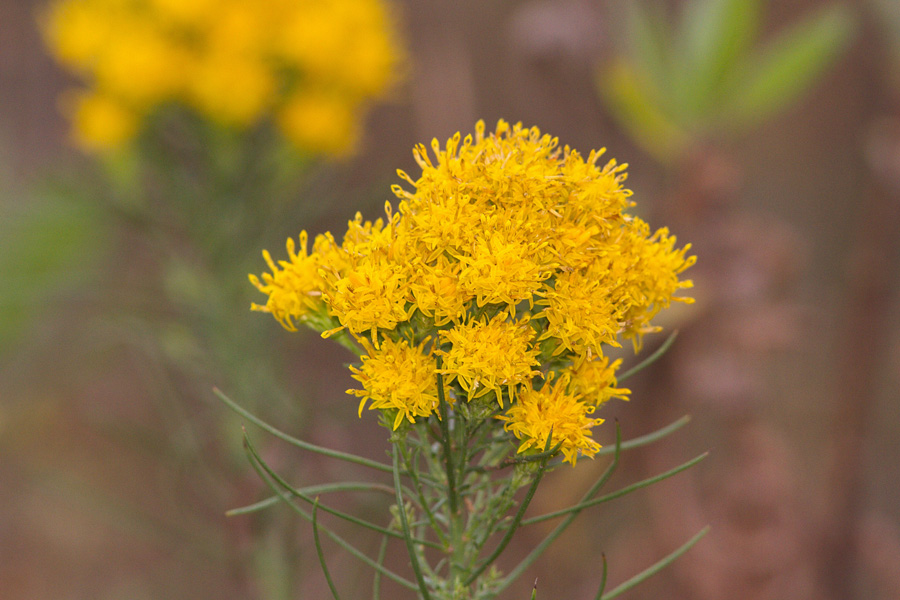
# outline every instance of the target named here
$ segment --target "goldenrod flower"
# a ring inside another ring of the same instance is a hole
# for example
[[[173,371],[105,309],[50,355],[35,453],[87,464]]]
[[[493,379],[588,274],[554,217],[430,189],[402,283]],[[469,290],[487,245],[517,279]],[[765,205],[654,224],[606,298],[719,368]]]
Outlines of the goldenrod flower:
[[[538,390],[528,386],[522,391],[518,400],[503,415],[496,417],[504,422],[504,428],[521,441],[517,453],[522,453],[530,450],[541,451],[552,431],[552,445],[561,444],[560,450],[567,461],[574,466],[579,454],[591,457],[602,447],[591,436],[591,429],[595,426],[601,424],[604,420],[588,417],[594,410],[594,406],[581,401],[580,395],[566,392],[567,378],[561,378],[552,384],[548,383]]]
[[[506,389],[510,401],[515,400],[517,386],[540,373],[534,368],[540,364],[536,358],[537,350],[531,343],[534,333],[527,321],[517,322],[506,321],[506,314],[499,314],[489,321],[476,320],[441,332],[442,339],[452,345],[450,349],[440,351],[444,358],[442,373],[448,375],[448,381],[457,381],[470,398],[477,398],[493,391],[499,403],[503,406],[503,390]]]
[[[313,289],[338,327],[325,330],[324,336],[343,328],[369,350],[361,372],[374,382],[376,373],[393,373],[376,379],[398,387],[403,376],[384,365],[409,364],[412,386],[403,387],[404,401],[383,391],[371,406],[398,409],[407,420],[431,414],[435,387],[415,401],[409,390],[423,389],[441,373],[448,401],[482,401],[471,414],[483,415],[494,399],[506,411],[504,427],[522,441],[520,451],[543,447],[551,427],[569,463],[580,453],[591,457],[597,450],[589,429],[600,421],[587,416],[612,397],[626,398],[630,391],[617,387],[616,373],[622,361],[609,362],[605,350],[631,338],[638,348],[642,335],[653,329],[652,318],[673,300],[691,301],[674,295],[692,284],[678,276],[695,261],[664,228],[653,233],[645,222],[629,214],[631,192],[624,188],[625,168],[612,160],[598,167],[601,152],[591,152],[586,158],[536,129],[500,122],[491,134],[480,121],[473,136],[454,135],[445,145],[417,146],[413,155],[423,171],[416,179],[400,171],[399,175],[412,189],[392,187],[399,201],[396,211],[387,203],[384,217],[370,222],[357,213],[339,246],[332,241],[281,264],[283,270],[257,287],[271,296],[266,308],[290,328],[296,319],[321,329],[322,322],[302,318]],[[441,367],[430,364],[440,356]]]
[[[568,377],[568,391],[581,397],[584,402],[594,407],[598,407],[614,397],[627,400],[631,390],[624,388],[617,388],[616,372],[621,364],[621,359],[615,361],[610,364],[609,359],[605,356],[587,360],[583,360],[566,371],[564,375]]]
[[[134,112],[108,96],[89,93],[75,93],[63,99],[63,109],[70,113],[73,123],[72,137],[77,144],[85,148],[104,151],[115,148],[134,135],[138,127],[138,117]]]
[[[349,153],[357,142],[366,104],[384,97],[399,78],[403,57],[387,6],[379,0],[54,0],[41,18],[46,43],[58,61],[83,78],[90,93],[109,99],[134,116],[136,124],[162,106],[173,103],[189,107],[217,124],[240,130],[270,121],[300,151],[333,155]],[[135,127],[114,142],[112,136],[82,126],[75,139],[85,149],[110,149],[127,143],[140,129]]]
[[[324,309],[322,298],[323,280],[319,273],[319,254],[315,253],[311,255],[307,253],[308,234],[304,231],[300,235],[300,253],[296,252],[295,242],[289,238],[286,245],[290,261],[279,261],[280,270],[272,259],[268,251],[264,250],[263,255],[272,273],[263,273],[261,282],[256,275],[249,275],[251,283],[258,289],[270,297],[264,306],[253,304],[251,309],[270,313],[288,330],[296,331],[295,320],[302,321],[310,314]],[[326,237],[316,241],[318,246],[324,246]]]
[[[392,424],[395,430],[404,419],[413,424],[416,418],[427,417],[436,411],[438,406],[434,358],[423,350],[424,344],[415,347],[402,340],[396,342],[386,339],[377,348],[364,341],[368,354],[362,357],[361,368],[351,367],[353,377],[363,385],[363,390],[348,390],[347,393],[360,397],[359,412],[360,416],[367,401],[372,400],[369,409],[397,411]]]

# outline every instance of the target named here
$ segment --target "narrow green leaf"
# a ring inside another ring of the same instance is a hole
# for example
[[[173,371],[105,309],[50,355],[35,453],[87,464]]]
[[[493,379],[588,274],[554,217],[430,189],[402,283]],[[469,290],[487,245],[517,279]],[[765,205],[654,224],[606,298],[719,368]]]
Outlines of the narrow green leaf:
[[[534,563],[537,559],[555,539],[561,535],[579,513],[580,509],[571,513],[549,534],[502,580],[497,589],[497,593],[505,589],[515,581],[530,565]],[[616,429],[616,449],[613,459],[610,464],[601,476],[583,496],[581,502],[589,500],[605,485],[617,467],[620,458],[621,438],[621,430],[617,422]]]
[[[659,348],[656,350],[648,357],[640,363],[636,365],[617,377],[617,382],[621,383],[621,382],[639,372],[657,360],[666,353],[674,342],[678,334],[678,330],[674,330]]]
[[[340,600],[340,598],[327,566],[322,549],[319,535],[319,531],[317,517],[317,512],[319,504],[317,496],[313,502],[312,517],[312,524],[315,546],[320,565],[324,574],[334,600]]]
[[[612,493],[574,505],[570,507],[528,519],[522,522],[522,525],[532,524],[573,513],[579,512],[587,508],[619,498],[639,489],[643,488],[673,476],[688,469],[696,464],[700,462],[708,456],[708,452],[700,455],[670,470],[656,476],[643,480]]]
[[[319,526],[332,540],[352,555],[402,586],[412,590],[418,589],[416,584],[391,571],[370,558],[328,528]],[[312,521],[312,515],[298,507],[290,498],[269,476],[263,468],[255,460],[248,450],[247,455],[251,465],[266,485],[294,512],[307,521]]]
[[[323,455],[368,467],[384,472],[391,472],[390,466],[359,456],[326,448],[309,443],[286,434],[266,423],[233,401],[220,390],[214,387],[212,392],[230,408],[239,415],[278,438],[294,446]]]
[[[373,600],[380,600],[381,578],[381,571],[376,570],[374,575],[373,586]],[[387,547],[388,537],[384,536],[382,539],[379,549],[378,555],[375,562],[379,565],[383,565]]]
[[[665,568],[693,547],[701,539],[709,532],[710,526],[707,525],[690,540],[667,556],[659,561],[649,568],[616,587],[608,594],[602,596],[602,600],[610,600],[628,591]]]
[[[624,450],[630,449],[647,445],[665,437],[676,431],[685,425],[691,420],[690,416],[686,415],[669,425],[649,434],[630,440],[621,444],[621,447],[617,446],[609,446],[601,448],[594,456],[603,455],[619,451],[619,449]]]
[[[310,504],[318,501],[310,496],[291,486],[273,470],[260,456],[245,432],[244,437],[244,444],[257,462],[277,484],[290,494]],[[396,532],[335,509],[320,504],[323,510],[337,517],[377,532],[402,539],[403,536]],[[443,547],[436,543],[425,540],[415,539],[416,543],[439,549]]]
[[[392,448],[394,486],[399,518],[404,538],[407,548],[411,564],[417,580],[419,590],[422,596],[423,600],[430,600],[430,595],[422,573],[407,519],[400,481],[399,459],[397,445],[393,443]]]
[[[522,521],[524,514],[531,502],[538,486],[545,472],[548,458],[544,458],[539,467],[538,472],[534,479],[513,520],[507,529],[501,541],[495,549],[469,576],[464,583],[465,586],[471,585],[481,573],[496,560],[510,542],[512,537]],[[550,448],[552,437],[552,428],[546,442],[543,453],[547,453]]]
[[[341,482],[343,483],[325,484],[298,488],[298,491],[309,496],[327,493],[353,491],[376,491],[389,494],[393,497],[393,488],[385,485],[379,484],[359,482]],[[280,500],[276,495],[249,505],[232,509],[226,511],[225,516],[230,517],[242,515],[260,511],[270,507],[280,502]]]
[[[625,17],[629,55],[634,63],[648,78],[648,83],[653,89],[652,94],[658,97],[665,94],[668,89],[671,65],[669,57],[671,44],[663,16],[659,10],[655,10],[659,5],[650,4],[646,8],[642,2],[633,1],[626,3],[627,13]]]
[[[595,597],[595,600],[602,600],[603,594],[607,583],[608,567],[607,561],[605,553],[601,554],[602,565],[602,569],[601,580],[598,591]]]
[[[685,88],[681,93],[685,103],[684,109],[691,117],[702,120],[717,101],[721,93],[720,87],[727,73],[747,50],[757,35],[762,9],[761,0],[690,0],[683,9],[680,42],[682,46],[682,80],[678,83]]]
[[[758,123],[796,99],[812,85],[845,47],[851,37],[855,23],[849,10],[844,4],[835,4],[820,11],[783,33],[760,53],[749,60],[733,84],[733,96],[724,118],[736,125],[748,126]]]

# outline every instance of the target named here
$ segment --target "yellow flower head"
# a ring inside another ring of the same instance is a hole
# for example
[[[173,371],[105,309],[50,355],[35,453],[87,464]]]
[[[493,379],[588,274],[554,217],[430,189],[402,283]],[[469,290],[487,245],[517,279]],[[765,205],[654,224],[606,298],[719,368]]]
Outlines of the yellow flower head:
[[[271,122],[298,149],[309,154],[344,155],[355,147],[367,105],[386,96],[398,79],[404,59],[385,0],[53,0],[40,19],[46,43],[58,61],[81,77],[92,94],[112,99],[134,116],[136,124],[165,104],[183,105],[220,125],[240,130]],[[85,149],[110,150],[128,143],[141,129],[135,126],[113,144],[111,135],[103,145],[81,135],[75,137]]]
[[[587,416],[612,397],[626,398],[630,391],[617,387],[616,373],[622,361],[609,362],[605,350],[631,338],[639,348],[641,336],[653,329],[652,318],[674,300],[690,301],[674,295],[692,284],[679,276],[695,261],[665,228],[652,233],[648,224],[626,212],[633,204],[630,191],[624,188],[625,167],[612,160],[598,165],[602,152],[590,152],[586,158],[536,129],[500,122],[492,133],[479,121],[472,136],[455,135],[443,145],[433,140],[430,151],[419,144],[413,154],[422,171],[418,179],[398,171],[406,185],[391,188],[399,203],[395,212],[388,203],[385,217],[372,222],[358,215],[350,221],[341,244],[327,244],[282,266],[296,275],[277,275],[257,287],[271,296],[267,308],[288,326],[300,317],[309,289],[318,289],[327,314],[340,326],[324,332],[325,336],[343,328],[370,352],[355,373],[366,378],[367,391],[386,381],[384,388],[365,396],[399,411],[396,423],[433,414],[437,378],[440,374],[447,399],[485,400],[455,406],[459,414],[481,415],[505,408],[504,427],[521,441],[520,451],[542,448],[551,429],[566,458],[573,465],[579,453],[591,457],[599,446],[590,438],[590,429],[600,421]],[[305,319],[306,324],[321,328],[322,322]]]
[[[424,344],[415,347],[402,340],[398,341],[385,340],[377,348],[366,342],[367,355],[362,357],[362,367],[350,367],[354,378],[362,384],[363,390],[348,390],[347,393],[360,397],[359,411],[360,416],[367,401],[372,400],[369,409],[397,410],[392,429],[397,429],[404,419],[411,423],[417,418],[427,417],[436,411],[438,406],[434,358],[423,350]]]
[[[74,142],[85,149],[104,151],[114,148],[133,136],[137,129],[139,118],[134,112],[114,99],[103,95],[77,92],[63,98],[63,109],[70,113],[73,123],[72,135]]]
[[[605,356],[589,360],[584,360],[574,366],[563,375],[569,378],[568,391],[581,397],[586,404],[598,407],[612,398],[628,399],[629,389],[617,388],[616,372],[621,364],[621,359],[617,360],[610,364],[609,359]]]
[[[253,273],[249,276],[251,283],[259,290],[270,297],[264,306],[253,304],[251,309],[270,313],[288,330],[296,331],[295,320],[303,321],[312,313],[321,311],[325,306],[322,300],[323,279],[319,274],[319,254],[307,255],[307,234],[304,230],[300,235],[300,252],[297,253],[293,239],[288,239],[287,246],[289,261],[279,261],[280,269],[273,261],[268,251],[263,250],[263,255],[272,273],[263,273],[261,282]],[[327,243],[327,238],[321,237],[317,244],[320,248]]]
[[[511,401],[515,399],[517,386],[540,373],[534,368],[540,364],[536,358],[537,350],[531,343],[534,333],[527,322],[508,322],[504,314],[499,314],[489,321],[476,320],[441,332],[442,339],[451,345],[450,349],[440,351],[444,358],[442,373],[449,376],[448,381],[457,381],[470,398],[478,398],[492,391],[496,394],[498,402],[503,406],[503,389],[505,388]]]
[[[518,454],[531,450],[542,451],[548,439],[552,432],[551,446],[561,445],[560,449],[566,461],[575,466],[579,453],[592,458],[601,447],[592,437],[591,429],[595,426],[601,424],[604,420],[589,417],[595,407],[582,401],[579,395],[566,392],[567,378],[560,378],[552,384],[547,383],[539,390],[535,390],[530,386],[526,386],[516,403],[511,406],[505,414],[497,417],[504,422],[504,428],[521,441]]]

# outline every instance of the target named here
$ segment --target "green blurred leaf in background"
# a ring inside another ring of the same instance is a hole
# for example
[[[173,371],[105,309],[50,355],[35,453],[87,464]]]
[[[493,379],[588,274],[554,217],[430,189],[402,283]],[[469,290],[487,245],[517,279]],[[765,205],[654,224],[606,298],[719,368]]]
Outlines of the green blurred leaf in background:
[[[29,326],[48,309],[48,303],[65,292],[83,284],[94,270],[104,248],[107,225],[101,211],[89,202],[72,201],[71,190],[64,191],[48,183],[32,194],[23,193],[21,198],[8,197],[0,207],[0,318],[0,355],[10,350],[16,342],[21,341]]]
[[[666,164],[676,162],[692,147],[704,139],[741,134],[786,107],[812,86],[850,41],[855,25],[855,15],[843,4],[835,4],[821,9],[781,31],[773,40],[762,43],[758,40],[766,0],[688,0],[683,7],[680,20],[671,20],[660,3],[629,1],[625,17],[625,43],[617,58],[598,69],[598,86],[614,115],[644,149]]]

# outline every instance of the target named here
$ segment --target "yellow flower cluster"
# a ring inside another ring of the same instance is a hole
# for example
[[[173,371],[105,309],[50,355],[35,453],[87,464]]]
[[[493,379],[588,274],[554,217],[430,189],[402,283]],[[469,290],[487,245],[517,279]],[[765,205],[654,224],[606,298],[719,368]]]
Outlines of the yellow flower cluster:
[[[142,120],[164,103],[179,103],[220,124],[240,129],[252,126],[264,118],[272,118],[284,136],[304,152],[339,154],[351,150],[359,134],[362,107],[367,101],[383,96],[395,79],[403,55],[391,27],[391,17],[381,0],[55,0],[43,16],[42,25],[49,48],[59,61],[87,81],[88,90],[69,95],[75,141],[87,149],[104,150],[121,146],[139,131]]]
[[[591,428],[602,421],[589,416],[611,397],[626,397],[629,391],[615,387],[619,360],[611,363],[603,350],[630,338],[638,348],[653,316],[673,300],[692,301],[674,294],[692,284],[678,276],[695,262],[664,228],[652,233],[644,220],[628,214],[631,192],[623,187],[625,167],[612,160],[599,166],[600,152],[592,151],[587,158],[540,131],[500,121],[492,133],[479,121],[474,135],[452,137],[442,148],[436,139],[432,144],[433,158],[421,144],[413,152],[422,172],[416,180],[401,171],[398,176],[414,188],[392,187],[399,200],[396,212],[388,202],[385,218],[370,223],[357,214],[339,246],[330,234],[318,235],[312,253],[306,253],[306,233],[301,234],[302,252],[296,253],[293,241],[288,240],[288,260],[275,265],[265,252],[272,273],[250,279],[269,299],[254,309],[272,313],[289,330],[302,321],[328,336],[344,330],[366,348],[361,367],[352,370],[364,389],[349,391],[387,414],[394,426],[438,413],[437,386],[440,381],[451,404],[462,401],[488,408],[520,442],[519,452],[541,451],[550,433],[568,462],[575,463],[578,455],[594,456],[599,446],[591,437]]]

